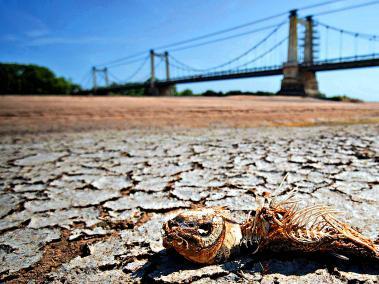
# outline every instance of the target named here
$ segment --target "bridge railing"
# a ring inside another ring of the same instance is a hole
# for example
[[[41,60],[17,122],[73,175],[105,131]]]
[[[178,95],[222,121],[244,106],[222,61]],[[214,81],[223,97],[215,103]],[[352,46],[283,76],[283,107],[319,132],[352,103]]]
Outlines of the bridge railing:
[[[201,78],[220,77],[230,75],[234,75],[250,73],[256,72],[267,71],[276,70],[280,69],[284,66],[282,64],[280,65],[264,66],[262,67],[254,68],[236,69],[226,70],[214,72],[209,72],[201,74],[196,74],[188,76],[180,76],[172,78],[169,80],[157,80],[157,82],[174,83],[177,81],[186,80],[195,80]]]
[[[301,64],[304,66],[319,65],[331,63],[341,63],[350,62],[366,60],[377,59],[379,58],[379,53],[372,53],[370,54],[363,55],[344,57],[339,57],[330,59],[320,60],[314,61],[313,63],[309,64]]]

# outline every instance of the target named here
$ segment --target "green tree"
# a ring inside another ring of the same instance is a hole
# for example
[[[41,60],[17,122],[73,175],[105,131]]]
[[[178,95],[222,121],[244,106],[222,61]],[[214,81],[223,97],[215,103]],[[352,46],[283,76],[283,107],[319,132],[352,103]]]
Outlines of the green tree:
[[[179,96],[192,96],[194,95],[192,91],[193,90],[187,89],[184,90],[180,92],[176,92],[176,95]]]
[[[71,82],[63,77],[56,77],[54,73],[47,68],[36,65],[30,65],[7,63],[0,63],[0,94],[69,94],[74,92],[80,90],[80,86]]]

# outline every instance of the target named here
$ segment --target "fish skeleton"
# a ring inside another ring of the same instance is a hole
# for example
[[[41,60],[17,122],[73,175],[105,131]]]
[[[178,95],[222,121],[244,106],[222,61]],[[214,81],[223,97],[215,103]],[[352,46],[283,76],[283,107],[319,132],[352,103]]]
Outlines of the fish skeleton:
[[[356,229],[337,219],[338,212],[329,206],[317,205],[300,208],[299,203],[290,197],[281,202],[277,202],[275,198],[270,198],[267,193],[265,201],[259,208],[242,223],[235,222],[227,209],[223,207],[208,207],[194,209],[182,212],[172,219],[163,224],[163,244],[165,248],[174,248],[178,254],[195,263],[206,264],[222,263],[247,250],[252,254],[263,251],[280,252],[319,252],[330,253],[346,259],[345,255],[373,258],[379,261],[379,247],[371,240],[363,235]]]

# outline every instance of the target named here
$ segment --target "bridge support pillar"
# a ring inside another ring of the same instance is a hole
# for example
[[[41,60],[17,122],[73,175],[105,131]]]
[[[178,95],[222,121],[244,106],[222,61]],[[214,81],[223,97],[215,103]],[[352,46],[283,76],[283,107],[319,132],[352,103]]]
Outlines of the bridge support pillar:
[[[159,95],[162,96],[174,96],[175,94],[175,85],[168,85],[164,86],[160,86],[158,87]]]
[[[319,89],[318,86],[318,82],[316,77],[316,73],[314,71],[306,70],[301,70],[301,71],[300,75],[303,82],[304,90],[304,95],[307,96],[312,97],[316,97],[320,95]]]
[[[145,90],[145,94],[149,95],[150,96],[174,96],[175,94],[175,85],[166,85],[162,86],[158,85],[155,85],[152,89],[150,86],[146,89]]]
[[[298,65],[292,65],[286,64],[283,68],[283,73],[284,77],[281,84],[281,90],[277,93],[281,95],[294,96],[304,96],[315,97],[320,94],[317,81],[316,74],[314,71],[307,70],[306,68],[302,68]]]
[[[300,70],[298,64],[285,64],[283,67],[283,78],[281,84],[281,90],[277,93],[281,95],[294,96],[305,96],[304,85],[303,81],[301,79]]]

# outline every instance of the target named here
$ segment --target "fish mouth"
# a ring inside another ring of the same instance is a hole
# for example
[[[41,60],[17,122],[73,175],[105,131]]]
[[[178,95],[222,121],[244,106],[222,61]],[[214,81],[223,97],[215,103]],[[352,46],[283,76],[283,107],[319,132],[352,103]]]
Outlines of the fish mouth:
[[[164,236],[163,239],[163,247],[167,248],[168,249],[173,247],[173,238],[170,236]]]
[[[163,246],[168,249],[172,248],[177,249],[181,248],[183,245],[185,241],[176,234],[178,233],[172,232],[170,233],[166,233],[163,237]]]
[[[183,247],[188,248],[188,241],[193,240],[194,238],[193,233],[194,235],[194,230],[190,228],[183,228],[183,224],[179,223],[174,220],[171,220],[163,224],[163,229],[164,233],[163,238],[163,246],[166,248],[171,248],[178,249]]]
[[[163,239],[163,246],[166,248],[170,248],[174,247],[173,244],[176,238],[175,237],[175,231],[177,231],[177,227],[173,226],[173,223],[169,221],[163,224],[163,228],[162,228],[164,232]]]

